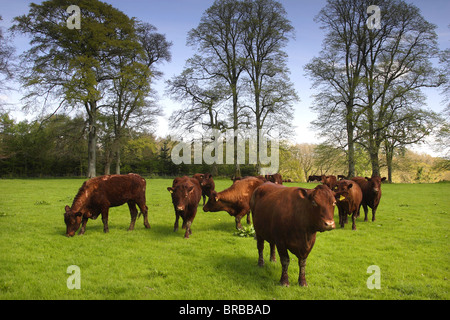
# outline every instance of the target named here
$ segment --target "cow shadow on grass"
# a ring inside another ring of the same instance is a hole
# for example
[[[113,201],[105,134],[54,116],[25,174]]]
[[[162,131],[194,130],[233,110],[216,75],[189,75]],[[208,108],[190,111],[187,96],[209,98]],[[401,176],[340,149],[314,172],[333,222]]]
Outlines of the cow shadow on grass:
[[[279,278],[281,270],[281,266],[277,258],[277,262],[269,262],[269,257],[267,257],[266,264],[262,267],[258,267],[258,256],[255,248],[255,254],[251,256],[246,255],[242,253],[218,254],[213,254],[208,257],[210,264],[214,266],[220,276],[226,278],[223,280],[229,282],[239,290],[239,287],[245,288],[246,291],[265,292],[268,297],[257,297],[258,298],[272,298],[279,286]],[[244,299],[252,299],[256,297],[247,296],[249,297],[240,297]]]

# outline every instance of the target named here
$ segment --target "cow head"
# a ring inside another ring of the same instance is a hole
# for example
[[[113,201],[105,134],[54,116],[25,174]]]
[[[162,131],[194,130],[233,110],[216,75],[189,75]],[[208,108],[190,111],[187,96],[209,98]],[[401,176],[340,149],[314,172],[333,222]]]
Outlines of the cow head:
[[[221,208],[219,194],[217,193],[218,192],[214,190],[210,192],[210,195],[208,201],[203,208],[203,211],[206,212],[215,212],[220,211]]]
[[[321,232],[327,231],[335,229],[334,214],[334,208],[336,204],[335,196],[334,192],[330,190],[327,186],[322,185],[318,185],[314,190],[308,190],[299,188],[299,193],[301,198],[309,200],[311,205],[314,209],[312,210],[313,218],[312,224],[314,229]]]
[[[188,184],[184,183],[176,184],[174,183],[173,187],[168,187],[167,189],[171,194],[172,198],[172,202],[174,206],[175,211],[180,212],[184,212],[189,202],[189,197],[191,193],[192,193],[194,189],[194,185],[192,184]]]
[[[67,237],[71,237],[75,235],[75,232],[79,229],[82,219],[82,213],[80,212],[73,212],[71,208],[68,206],[65,207],[64,219],[66,226],[66,235]]]
[[[202,187],[208,185],[208,183],[211,183],[212,179],[212,175],[209,173],[207,173],[203,175],[203,178],[200,184]]]
[[[350,182],[345,180],[342,180],[338,182],[338,183],[335,187],[335,197],[337,201],[344,201],[349,197],[350,189],[352,189],[354,182]]]
[[[386,180],[386,178],[384,177],[382,178],[378,176],[372,176],[371,178],[365,177],[365,178],[369,183],[370,189],[373,194],[376,195],[381,192],[381,182]]]

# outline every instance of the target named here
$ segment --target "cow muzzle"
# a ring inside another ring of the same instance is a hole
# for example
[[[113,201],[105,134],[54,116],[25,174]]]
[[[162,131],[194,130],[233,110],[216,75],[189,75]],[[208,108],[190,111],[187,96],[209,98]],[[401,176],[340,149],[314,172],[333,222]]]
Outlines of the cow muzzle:
[[[329,231],[335,229],[335,224],[334,220],[330,221],[324,221],[324,231]]]

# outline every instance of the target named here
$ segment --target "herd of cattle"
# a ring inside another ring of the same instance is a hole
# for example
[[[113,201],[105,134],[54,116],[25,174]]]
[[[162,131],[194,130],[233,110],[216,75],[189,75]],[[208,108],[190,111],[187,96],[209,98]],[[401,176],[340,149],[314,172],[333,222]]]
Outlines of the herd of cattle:
[[[192,233],[191,228],[199,203],[203,196],[203,212],[225,211],[235,218],[236,228],[242,229],[241,220],[245,215],[249,225],[251,210],[259,257],[258,266],[264,265],[263,252],[265,240],[270,244],[270,260],[275,262],[275,246],[278,252],[282,266],[281,285],[289,285],[288,277],[289,251],[296,255],[299,260],[300,273],[298,281],[301,286],[306,286],[305,273],[306,260],[315,243],[316,233],[335,229],[334,214],[334,206],[338,207],[340,227],[344,227],[348,219],[348,215],[352,215],[352,229],[356,230],[355,220],[359,215],[361,204],[364,209],[366,222],[369,206],[372,210],[372,221],[374,221],[376,212],[381,196],[381,182],[386,179],[375,176],[370,178],[356,177],[348,179],[342,176],[340,181],[334,176],[320,176],[321,183],[313,189],[283,186],[283,181],[280,174],[252,177],[234,178],[232,186],[217,193],[212,174],[196,174],[192,177],[187,176],[175,178],[171,187],[166,188],[171,194],[176,217],[173,230],[178,231],[180,216],[183,222],[182,227],[185,231],[184,237],[188,238]],[[88,219],[96,219],[101,213],[104,228],[104,232],[108,232],[108,214],[109,208],[127,203],[131,214],[129,230],[133,230],[138,216],[137,204],[144,219],[144,227],[151,228],[148,219],[148,208],[146,204],[146,180],[137,174],[111,175],[93,178],[83,183],[70,207],[66,205],[64,217],[66,228],[66,236],[72,237],[81,226],[80,235],[84,234]]]

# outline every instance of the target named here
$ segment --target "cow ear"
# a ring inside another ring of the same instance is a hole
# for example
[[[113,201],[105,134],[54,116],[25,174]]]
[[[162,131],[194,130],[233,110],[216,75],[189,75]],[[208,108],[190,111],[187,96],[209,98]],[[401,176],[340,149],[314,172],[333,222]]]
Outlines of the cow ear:
[[[366,180],[369,181],[371,180],[371,178],[365,177]]]
[[[351,182],[348,186],[348,189],[351,189],[353,185]]]
[[[172,187],[167,187],[167,190],[172,194],[174,191]]]
[[[298,189],[300,198],[304,199],[308,198],[308,195],[306,190],[301,188]]]
[[[67,205],[65,207],[65,211],[66,213],[70,212],[71,208]]]

